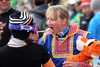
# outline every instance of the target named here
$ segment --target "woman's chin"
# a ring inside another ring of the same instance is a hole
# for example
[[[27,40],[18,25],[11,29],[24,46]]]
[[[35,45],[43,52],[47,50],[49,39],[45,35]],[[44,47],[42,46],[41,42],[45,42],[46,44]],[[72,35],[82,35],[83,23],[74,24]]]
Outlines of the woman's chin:
[[[52,29],[51,28],[51,33],[54,34],[56,34],[56,32]]]
[[[51,33],[54,34],[55,33],[52,29]]]
[[[52,34],[58,34],[56,32],[52,31]]]

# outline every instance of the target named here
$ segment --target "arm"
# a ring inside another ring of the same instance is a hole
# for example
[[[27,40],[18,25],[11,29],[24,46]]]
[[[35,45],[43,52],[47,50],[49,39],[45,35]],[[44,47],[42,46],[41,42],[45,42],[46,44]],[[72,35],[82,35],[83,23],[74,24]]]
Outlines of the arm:
[[[96,35],[97,23],[96,24],[97,21],[93,19],[92,19],[89,24],[88,31],[89,32],[90,32],[95,39]]]
[[[45,67],[55,67],[55,66],[50,57],[50,54],[48,52],[45,48],[45,47],[41,45],[43,47],[42,50],[42,60],[41,58],[42,66]]]
[[[91,60],[87,60],[83,61],[77,62],[68,61],[64,61],[63,66],[64,67],[92,67],[89,65],[90,61]]]
[[[51,58],[50,58],[47,63],[41,65],[44,67],[55,67],[55,66],[52,61]]]
[[[92,67],[89,65],[90,61],[91,60],[84,60],[86,61],[77,62],[78,66],[79,67]]]
[[[78,66],[79,67],[92,67],[88,64],[90,63],[90,59],[86,60],[80,62],[77,62]],[[89,33],[86,35],[86,38],[91,39],[93,39],[92,35]]]
[[[90,59],[86,60],[80,62],[77,62],[78,66],[79,67],[92,67],[88,64],[90,63]],[[93,39],[92,35],[89,33],[86,35],[86,38],[91,39]]]
[[[63,66],[64,67],[78,67],[78,64],[76,62],[64,61]]]
[[[67,57],[67,61],[74,62],[80,67],[84,67],[83,66],[85,67],[88,66],[89,67],[89,63],[90,61],[89,60],[90,56],[88,56],[82,51],[84,50],[79,50],[83,52],[80,52],[80,53],[76,55],[72,55]],[[79,38],[76,43],[79,47],[77,49],[79,48],[84,49],[80,47],[84,47],[85,43],[89,40],[87,38],[91,38],[89,39],[92,39],[92,36],[89,34],[87,34],[87,36],[88,37],[86,38],[84,37],[79,36],[78,38]],[[80,44],[82,45],[84,46],[80,46]],[[76,67],[78,66],[73,65]]]

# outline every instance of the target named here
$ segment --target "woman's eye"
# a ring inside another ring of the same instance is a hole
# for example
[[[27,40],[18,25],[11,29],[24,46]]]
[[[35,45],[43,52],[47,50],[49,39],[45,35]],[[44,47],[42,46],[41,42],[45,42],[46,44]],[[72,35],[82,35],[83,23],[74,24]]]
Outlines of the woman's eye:
[[[50,20],[54,21],[56,20],[52,19]]]
[[[55,21],[55,19],[49,18],[46,19],[48,20]]]

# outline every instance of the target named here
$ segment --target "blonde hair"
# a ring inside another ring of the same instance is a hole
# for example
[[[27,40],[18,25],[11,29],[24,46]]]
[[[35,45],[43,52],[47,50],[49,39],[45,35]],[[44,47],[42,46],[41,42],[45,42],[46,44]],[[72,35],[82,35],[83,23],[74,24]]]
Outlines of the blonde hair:
[[[54,16],[54,18],[56,21],[58,16],[62,19],[66,18],[67,20],[67,25],[70,25],[69,18],[69,14],[67,9],[62,5],[53,5],[55,6],[51,6],[47,9],[46,14],[46,18],[50,12],[53,12]]]

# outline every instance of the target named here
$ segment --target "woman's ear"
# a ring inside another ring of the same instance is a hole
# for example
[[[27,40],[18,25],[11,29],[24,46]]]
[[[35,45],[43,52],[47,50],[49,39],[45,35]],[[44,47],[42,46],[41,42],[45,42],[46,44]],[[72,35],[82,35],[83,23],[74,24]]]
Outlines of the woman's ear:
[[[62,25],[66,25],[67,21],[66,17],[65,19],[64,17]]]

